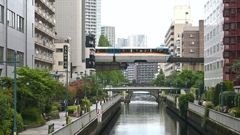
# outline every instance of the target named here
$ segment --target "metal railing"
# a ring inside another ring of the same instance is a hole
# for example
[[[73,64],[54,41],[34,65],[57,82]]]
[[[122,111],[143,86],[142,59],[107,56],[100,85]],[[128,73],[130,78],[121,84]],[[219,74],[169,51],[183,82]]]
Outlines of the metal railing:
[[[104,112],[118,101],[122,98],[121,97],[120,95],[117,96],[115,96],[117,97],[110,100],[101,106],[101,111]]]
[[[225,126],[237,131],[240,132],[240,119],[238,118],[233,117],[229,115],[219,112],[218,112],[214,110],[210,109],[209,112],[209,118],[220,123]]]
[[[50,134],[48,135],[66,135],[71,134],[71,135],[79,132],[83,129],[91,122],[96,119],[97,119],[97,114],[96,109],[95,109],[90,112],[85,114],[79,118],[69,124],[65,126],[60,129],[57,130]],[[110,100],[104,104],[102,106],[102,113],[108,109],[118,101],[120,100],[121,96],[116,96],[116,97]]]
[[[188,109],[189,109],[202,115],[204,115],[205,111],[205,108],[202,106],[200,106],[196,104],[192,103],[189,102],[188,105]]]

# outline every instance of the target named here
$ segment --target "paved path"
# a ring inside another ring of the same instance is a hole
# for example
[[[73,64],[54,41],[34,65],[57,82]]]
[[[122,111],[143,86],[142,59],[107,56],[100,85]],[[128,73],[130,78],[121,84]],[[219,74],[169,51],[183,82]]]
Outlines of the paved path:
[[[59,113],[60,117],[61,118],[52,120],[46,122],[46,124],[40,127],[35,128],[31,128],[24,131],[18,134],[21,135],[48,135],[48,126],[54,123],[54,129],[55,131],[63,127],[64,124],[66,124],[66,121],[65,112],[61,112]],[[94,104],[90,107],[92,111],[93,110],[96,108],[96,104]],[[72,117],[72,121],[76,120],[77,119],[76,117]]]

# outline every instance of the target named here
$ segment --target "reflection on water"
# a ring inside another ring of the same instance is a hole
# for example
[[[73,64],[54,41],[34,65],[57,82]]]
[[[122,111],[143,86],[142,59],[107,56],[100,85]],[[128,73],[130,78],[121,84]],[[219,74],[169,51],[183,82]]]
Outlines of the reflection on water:
[[[120,109],[121,114],[117,113],[117,114],[113,120],[108,124],[109,126],[100,134],[104,135],[108,135],[106,134],[113,135],[201,135],[191,127],[183,122],[179,122],[179,120],[173,113],[166,109],[166,108],[165,104],[161,104],[159,105],[155,101],[156,99],[151,95],[147,93],[134,93],[132,97],[131,102],[130,104],[122,104],[121,107],[121,111]]]

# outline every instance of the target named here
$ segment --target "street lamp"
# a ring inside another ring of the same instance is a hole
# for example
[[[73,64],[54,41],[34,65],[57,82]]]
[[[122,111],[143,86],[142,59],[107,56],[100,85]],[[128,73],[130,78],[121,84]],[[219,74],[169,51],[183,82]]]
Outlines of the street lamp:
[[[172,83],[170,83],[171,88],[170,91],[170,95],[172,92]]]
[[[198,88],[199,86],[198,93],[198,105],[200,105],[200,82],[198,82]]]
[[[177,82],[176,84],[176,95],[177,93]]]
[[[98,80],[97,71],[96,74],[96,110],[98,113]]]
[[[223,82],[221,82],[221,107],[223,107]]]
[[[84,78],[84,97],[85,103],[84,104],[85,108],[84,113],[86,113],[86,71],[85,69]]]

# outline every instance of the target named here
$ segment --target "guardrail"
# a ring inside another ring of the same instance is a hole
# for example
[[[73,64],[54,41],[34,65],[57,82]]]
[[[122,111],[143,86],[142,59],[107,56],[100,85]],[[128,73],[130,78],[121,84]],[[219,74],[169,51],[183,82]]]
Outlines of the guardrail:
[[[121,96],[119,95],[114,98],[110,100],[101,106],[101,108],[102,114],[104,112],[114,104],[119,100],[121,99]]]
[[[74,134],[80,131],[87,125],[95,119],[97,119],[97,114],[96,109],[95,109],[90,112],[85,114],[79,118],[67,125],[66,125],[60,129],[57,130],[50,134],[48,135],[63,135]],[[120,100],[121,96],[119,95],[115,97],[104,104],[102,106],[102,113],[108,109],[113,105],[119,100]]]
[[[200,106],[196,104],[189,102],[188,105],[188,109],[189,109],[198,113],[202,115],[204,115],[205,112],[205,108],[202,106]]]
[[[170,95],[167,95],[167,99],[170,100],[175,103],[175,97]]]
[[[223,114],[225,113],[218,112],[214,110],[210,109],[209,112],[209,118],[220,123],[225,126],[235,130],[239,132],[240,132],[240,119],[238,118],[233,117],[229,115]]]
[[[79,118],[69,124],[58,130],[57,130],[54,132],[48,135],[63,135],[74,134],[81,130],[82,129],[89,123],[95,119],[97,118],[96,110],[95,109],[90,112],[85,114]]]

